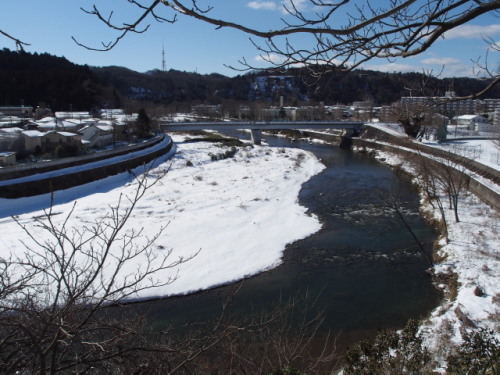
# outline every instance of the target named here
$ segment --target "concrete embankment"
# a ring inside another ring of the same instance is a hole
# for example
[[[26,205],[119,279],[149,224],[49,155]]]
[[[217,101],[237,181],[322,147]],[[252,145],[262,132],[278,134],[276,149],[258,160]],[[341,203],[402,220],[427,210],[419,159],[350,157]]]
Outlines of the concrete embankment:
[[[65,159],[53,162],[32,164],[31,168],[25,166],[11,169],[7,168],[0,172],[0,197],[7,198],[17,198],[48,193],[58,190],[65,189],[94,181],[129,170],[154,160],[169,152],[172,147],[173,143],[170,137],[162,135],[147,142],[132,146],[97,154]]]

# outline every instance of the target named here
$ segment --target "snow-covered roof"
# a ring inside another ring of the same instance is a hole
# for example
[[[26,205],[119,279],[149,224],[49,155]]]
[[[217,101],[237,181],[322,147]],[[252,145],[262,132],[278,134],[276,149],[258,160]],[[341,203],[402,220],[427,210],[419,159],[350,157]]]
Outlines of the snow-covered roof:
[[[38,123],[42,123],[53,122],[57,119],[54,117],[45,117],[41,119],[36,121]]]
[[[58,118],[68,119],[71,118],[75,119],[86,118],[90,118],[90,114],[87,112],[56,112],[55,115]]]
[[[111,131],[113,130],[113,126],[109,125],[103,125],[99,124],[95,126],[97,127],[97,128],[103,131]]]
[[[36,123],[42,128],[46,129],[67,128],[75,128],[79,126],[80,125],[76,122],[71,121],[67,120],[63,120],[57,119],[58,120],[44,122],[46,121]]]
[[[114,122],[115,121],[105,120],[102,120],[98,121],[97,125],[102,126],[100,125],[105,126],[112,126]]]
[[[461,115],[456,117],[456,118],[459,119],[469,120],[472,119],[479,117],[482,117],[478,115]]]
[[[113,130],[113,126],[108,124],[102,123],[98,123],[100,124],[91,124],[86,126],[79,130],[82,132],[90,128],[94,127],[102,131],[111,131]]]
[[[72,137],[77,136],[79,135],[74,133],[68,132],[60,131],[58,132],[57,133],[57,134],[67,137]]]
[[[0,132],[5,133],[21,133],[23,130],[20,128],[16,127],[13,127],[9,128],[0,128]]]
[[[9,151],[0,151],[0,157],[8,157],[16,154],[15,152]]]
[[[27,131],[22,131],[22,134],[28,137],[32,138],[41,137],[42,137],[46,134],[43,132],[41,132],[37,130],[25,130]]]
[[[1,123],[3,124],[10,125],[16,123],[18,123],[23,120],[22,119],[18,117],[14,116],[5,116],[4,118],[3,116]]]

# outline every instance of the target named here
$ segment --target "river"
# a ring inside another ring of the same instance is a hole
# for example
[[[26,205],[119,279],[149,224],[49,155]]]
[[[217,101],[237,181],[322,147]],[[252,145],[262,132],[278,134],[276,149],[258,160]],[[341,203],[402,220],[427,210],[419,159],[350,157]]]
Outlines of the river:
[[[318,233],[289,245],[286,249],[281,266],[248,279],[238,292],[233,303],[233,311],[244,313],[306,291],[318,298],[316,306],[326,313],[324,329],[338,335],[337,344],[341,349],[360,339],[371,337],[381,328],[401,328],[409,318],[423,318],[439,304],[440,296],[426,270],[429,264],[400,220],[388,211],[387,202],[396,184],[405,217],[430,254],[436,234],[419,215],[419,199],[416,191],[407,178],[396,176],[393,170],[367,155],[329,145],[304,142],[294,142],[281,138],[266,136],[269,145],[277,147],[298,147],[314,153],[328,168],[303,185],[300,195],[300,202],[320,218],[324,226]],[[158,328],[170,322],[189,322],[207,319],[217,314],[222,300],[232,287],[226,286],[217,289],[182,297],[176,297],[146,303]],[[246,133],[236,133],[240,137],[247,137]]]

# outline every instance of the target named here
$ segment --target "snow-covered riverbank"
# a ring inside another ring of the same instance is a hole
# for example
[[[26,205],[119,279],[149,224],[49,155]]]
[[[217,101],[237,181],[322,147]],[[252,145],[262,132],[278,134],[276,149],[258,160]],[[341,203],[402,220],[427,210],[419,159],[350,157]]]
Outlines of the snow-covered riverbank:
[[[441,260],[433,267],[436,276],[453,281],[438,286],[446,291],[446,296],[441,305],[437,307],[423,324],[421,328],[425,344],[434,355],[437,362],[443,364],[452,347],[461,343],[463,330],[485,328],[494,331],[499,339],[500,285],[500,214],[471,193],[466,193],[460,198],[459,207],[460,222],[456,223],[452,210],[446,210],[446,217],[449,233],[450,242],[446,243],[445,238],[440,238],[438,256]],[[375,151],[375,156],[391,166],[399,165],[414,175],[412,168],[403,160],[391,153]],[[441,218],[438,209],[433,207],[422,199],[421,208],[425,215],[439,222]],[[418,185],[418,177],[414,181]]]
[[[176,137],[177,151],[173,158],[160,165],[153,173],[170,168],[167,175],[149,190],[139,203],[128,223],[128,228],[144,228],[142,239],[154,236],[162,226],[167,226],[155,243],[155,251],[160,253],[172,248],[171,259],[187,258],[198,252],[195,257],[162,277],[178,275],[178,279],[170,285],[143,291],[138,297],[163,296],[193,292],[232,282],[262,272],[279,264],[286,244],[305,237],[319,230],[321,226],[317,218],[306,213],[307,209],[298,204],[298,194],[303,183],[325,168],[312,154],[299,150],[249,146],[239,150],[233,158],[213,161],[212,155],[216,156],[225,152],[218,144],[204,142],[183,144],[181,137]],[[57,205],[54,209],[58,214],[53,219],[59,221],[73,207],[72,194],[78,198],[71,219],[70,227],[78,228],[109,213],[109,207],[117,204],[120,194],[132,195],[138,186],[126,173],[103,180],[55,193],[56,203],[61,195],[65,203]],[[51,198],[47,195],[14,200],[0,199],[1,257],[7,257],[11,252],[20,255],[25,249],[20,240],[27,240],[27,236],[9,215],[27,212],[17,217],[38,239],[48,238],[48,233],[32,227],[32,218],[42,214],[40,209],[48,206]],[[145,259],[141,258],[128,264],[122,275],[132,272]]]
[[[233,158],[214,161],[228,149],[208,142],[186,143],[176,136],[177,152],[172,159],[162,163],[155,172],[170,169],[158,184],[151,188],[140,202],[128,224],[129,228],[144,228],[144,235],[153,236],[163,225],[167,226],[155,243],[154,251],[160,253],[173,248],[172,258],[187,257],[200,251],[195,257],[164,276],[180,275],[175,282],[159,289],[150,289],[138,296],[143,298],[188,293],[228,283],[262,272],[279,264],[286,244],[305,237],[319,230],[321,226],[316,217],[308,215],[306,209],[298,204],[298,195],[302,184],[325,167],[310,153],[296,149],[282,149],[263,146],[240,148]],[[458,343],[464,322],[498,331],[500,253],[499,214],[469,194],[459,204],[461,223],[455,223],[450,211],[448,220],[451,242],[446,245],[442,240],[440,253],[443,259],[435,268],[436,274],[456,274],[458,284],[455,298],[444,300],[422,327],[426,344],[443,359],[452,344]],[[111,206],[116,205],[121,194],[132,194],[137,186],[128,173],[56,193],[55,221],[61,220],[77,200],[70,226],[77,228],[106,214]],[[10,253],[20,254],[26,250],[20,241],[28,237],[9,215],[17,215],[18,220],[43,241],[45,234],[32,227],[32,218],[43,214],[40,210],[50,202],[49,195],[15,200],[0,199],[0,256],[5,257]],[[377,153],[387,163],[395,165],[403,162],[390,154]],[[424,205],[423,210],[439,219],[438,213],[432,211],[432,207]],[[143,259],[137,259],[125,272],[132,272]]]

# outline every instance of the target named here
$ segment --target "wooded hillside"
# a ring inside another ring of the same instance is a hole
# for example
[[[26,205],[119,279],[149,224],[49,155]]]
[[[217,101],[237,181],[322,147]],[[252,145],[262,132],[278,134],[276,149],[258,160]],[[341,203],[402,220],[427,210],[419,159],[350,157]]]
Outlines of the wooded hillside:
[[[63,57],[58,57],[47,54],[33,54],[2,49],[0,53],[0,105],[29,105],[34,107],[44,104],[56,111],[80,110],[89,111],[100,108],[133,107],[130,103],[140,101],[142,106],[146,102],[167,105],[174,103],[195,104],[220,104],[228,100],[241,102],[262,101],[277,104],[281,95],[285,98],[285,105],[323,102],[327,105],[352,103],[353,101],[370,100],[376,105],[392,104],[402,96],[443,95],[451,87],[461,96],[480,91],[487,83],[478,79],[468,78],[441,79],[428,77],[418,73],[386,73],[370,71],[338,72],[325,73],[320,79],[313,79],[307,69],[290,69],[285,72],[263,71],[228,77],[219,74],[201,75],[196,73],[173,70],[165,71],[156,70],[144,73],[140,73],[121,67],[92,67],[73,64]],[[487,97],[500,99],[500,88],[496,87]]]

